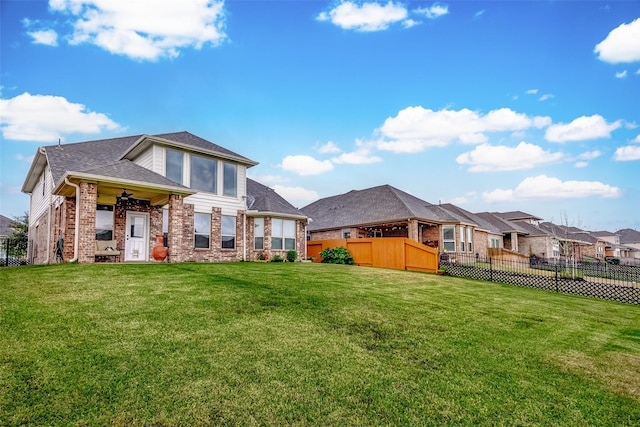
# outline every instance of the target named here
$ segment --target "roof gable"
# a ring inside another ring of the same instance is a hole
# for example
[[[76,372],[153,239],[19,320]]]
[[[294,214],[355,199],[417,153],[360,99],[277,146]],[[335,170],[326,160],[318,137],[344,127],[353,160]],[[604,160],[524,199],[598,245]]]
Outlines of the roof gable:
[[[406,220],[412,218],[417,218],[438,223],[445,222],[458,222],[459,220],[443,209],[409,194],[389,185],[384,185],[361,190],[353,190],[343,194],[324,198],[312,203],[300,210],[313,220],[308,229],[313,230],[329,229],[367,224],[372,224],[394,220]]]
[[[247,209],[251,211],[256,211],[262,213],[274,213],[288,216],[305,217],[303,213],[292,205],[272,189],[251,179],[247,178]]]
[[[105,176],[112,178],[134,180],[144,183],[167,185],[185,188],[152,171],[139,167],[134,167],[132,162],[134,153],[139,153],[148,146],[158,141],[169,146],[173,145],[180,149],[190,149],[201,153],[233,160],[248,166],[256,165],[257,163],[222,147],[205,140],[188,132],[177,132],[152,136],[144,135],[135,135],[123,137],[47,146],[39,150],[24,183],[22,192],[31,192],[39,176],[48,164],[54,184],[57,188],[69,173]]]

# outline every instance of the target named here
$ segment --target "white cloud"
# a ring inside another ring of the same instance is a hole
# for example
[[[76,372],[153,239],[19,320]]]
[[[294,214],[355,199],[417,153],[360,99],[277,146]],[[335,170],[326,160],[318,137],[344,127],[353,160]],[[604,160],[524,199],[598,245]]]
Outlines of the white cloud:
[[[0,118],[0,128],[5,139],[55,143],[63,135],[75,133],[95,134],[105,129],[112,130],[120,130],[120,126],[102,113],[91,112],[83,104],[71,103],[63,97],[44,95],[32,95],[26,92],[11,99],[0,99],[0,110],[2,114]]]
[[[541,101],[545,101],[549,99],[551,99],[555,96],[552,94],[544,94],[537,100]]]
[[[456,159],[456,163],[464,165],[469,165],[469,172],[487,172],[521,170],[530,169],[539,166],[558,162],[564,158],[564,154],[560,153],[553,153],[544,150],[539,146],[527,143],[523,141],[519,143],[516,147],[498,146],[494,146],[487,144],[482,144],[471,151],[460,155]]]
[[[29,32],[27,34],[33,38],[33,43],[37,44],[41,44],[50,46],[54,46],[54,47],[58,45],[58,36],[55,30],[49,29],[50,30],[45,30]]]
[[[22,155],[24,154],[18,153],[15,157],[17,161],[23,162],[30,165],[35,157],[35,155],[27,156]]]
[[[621,126],[621,122],[617,121],[612,123],[607,123],[605,119],[599,115],[592,116],[582,116],[574,120],[568,124],[556,124],[551,126],[546,130],[545,139],[552,142],[560,142],[588,140],[602,138],[610,138],[611,132],[617,129]]]
[[[430,19],[435,19],[442,16],[449,14],[448,5],[445,4],[435,3],[432,6],[428,7],[414,9],[413,12],[418,14],[423,15]]]
[[[248,175],[248,178],[252,179],[264,185],[270,186],[277,183],[278,184],[288,182],[289,180],[288,178],[278,175]]]
[[[616,72],[615,75],[616,78],[622,79],[627,77],[627,70],[624,70],[620,72]]]
[[[618,27],[612,30],[604,40],[595,46],[594,52],[598,54],[599,59],[606,62],[613,63],[633,62],[640,61],[640,17],[629,24],[622,24]]]
[[[435,111],[418,106],[403,109],[394,117],[387,118],[382,126],[375,131],[382,137],[374,143],[381,150],[410,153],[422,151],[430,147],[442,147],[456,140],[463,143],[480,143],[488,141],[485,132],[515,131],[535,127],[541,128],[550,124],[550,118],[537,116],[533,117],[518,113],[506,108],[491,111],[485,115],[467,109],[463,109],[458,111],[446,109]]]
[[[525,93],[526,94],[534,95],[538,93],[539,90],[537,89],[528,89],[530,90],[526,90]]]
[[[487,202],[495,202],[523,200],[550,200],[593,197],[595,196],[603,198],[617,198],[621,196],[622,192],[618,187],[612,186],[596,181],[574,181],[576,180],[565,181],[544,175],[525,178],[515,189],[498,189],[488,192],[483,192],[483,199]]]
[[[124,55],[137,60],[156,60],[163,57],[173,58],[179,55],[180,49],[189,48],[199,49],[206,44],[216,46],[222,43],[227,37],[224,31],[225,19],[223,8],[225,2],[216,0],[194,0],[179,2],[170,0],[124,1],[80,0],[49,0],[50,10],[66,13],[77,19],[73,24],[73,33],[69,37],[69,44],[92,43],[114,54]]]
[[[589,163],[586,161],[577,161],[574,165],[575,168],[583,168],[587,166],[588,166]]]
[[[360,148],[355,151],[348,153],[343,153],[339,156],[335,157],[331,159],[333,163],[340,164],[368,164],[381,162],[382,158],[371,154],[370,149],[366,148]]]
[[[310,202],[315,200],[319,198],[317,191],[309,190],[299,186],[291,187],[279,185],[274,185],[272,188],[281,196],[286,200],[295,205],[295,204],[303,202]]]
[[[367,2],[360,4],[350,1],[344,1],[329,11],[320,13],[316,18],[320,21],[329,21],[335,25],[344,29],[365,32],[379,31],[388,29],[390,25],[406,20],[408,15],[407,9],[403,5],[394,3],[391,0],[384,5],[374,2]]]
[[[617,161],[629,161],[640,160],[640,145],[629,145],[621,147],[616,149],[613,159]]]
[[[290,156],[286,156],[283,160],[281,166],[283,170],[303,176],[316,175],[324,173],[332,170],[333,166],[332,162],[328,160],[322,161],[316,159],[310,156],[304,155],[294,155]]]
[[[600,150],[592,150],[594,151],[590,151],[582,153],[578,156],[578,159],[583,160],[592,160],[599,157],[603,154]]]
[[[334,142],[330,141],[327,142],[327,143],[321,146],[317,149],[318,152],[323,154],[338,153],[342,151]]]

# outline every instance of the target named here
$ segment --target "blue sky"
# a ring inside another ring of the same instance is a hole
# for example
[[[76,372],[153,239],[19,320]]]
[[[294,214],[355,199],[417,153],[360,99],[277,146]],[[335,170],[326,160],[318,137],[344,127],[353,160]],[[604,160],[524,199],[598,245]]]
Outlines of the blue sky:
[[[640,2],[586,2],[259,1],[145,1],[85,0],[1,1],[0,116],[0,213],[11,218],[28,210],[28,196],[19,192],[38,146],[138,134],[152,134],[186,130],[261,163],[248,171],[250,177],[273,188],[299,208],[319,198],[388,183],[432,203],[449,202],[474,212],[522,210],[549,220],[595,230],[640,229]]]

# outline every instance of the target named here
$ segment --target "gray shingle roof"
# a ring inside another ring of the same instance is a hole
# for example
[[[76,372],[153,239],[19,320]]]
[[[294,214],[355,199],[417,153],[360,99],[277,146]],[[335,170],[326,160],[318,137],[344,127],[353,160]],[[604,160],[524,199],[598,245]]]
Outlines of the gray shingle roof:
[[[373,224],[396,220],[405,220],[411,218],[415,218],[437,223],[448,222],[459,222],[459,219],[440,207],[429,203],[389,185],[384,185],[361,190],[353,190],[347,193],[321,199],[308,205],[300,210],[313,220],[308,227],[311,231],[369,224]]]
[[[13,220],[5,216],[1,215],[0,216],[0,237],[8,236],[14,233],[13,227],[12,229],[11,227],[12,222],[13,224]]]
[[[627,228],[625,229],[621,229],[616,232],[620,237],[620,243],[623,244],[636,243],[640,243],[640,231],[635,230],[633,229]]]
[[[247,207],[249,210],[261,212],[270,212],[296,216],[306,216],[272,189],[251,179],[247,178]]]
[[[476,215],[491,225],[491,231],[496,232],[503,234],[510,233],[514,232],[522,234],[529,234],[525,229],[521,227],[516,223],[503,219],[496,215],[492,213],[488,212],[483,212],[481,213],[476,213]]]
[[[507,212],[491,212],[503,219],[510,220],[523,220],[528,219],[541,220],[543,219],[534,215],[520,211],[511,211]]]
[[[460,218],[460,221],[477,225],[481,229],[489,231],[493,233],[502,234],[502,231],[492,223],[481,216],[449,203],[444,204],[440,205],[441,207],[449,212],[454,216]]]
[[[117,162],[84,171],[85,173],[93,175],[102,176],[118,179],[130,180],[159,185],[184,188],[188,188],[171,180],[170,180],[163,176],[136,164],[128,160],[122,160]]]
[[[55,145],[44,147],[47,159],[55,185],[59,183],[67,172],[88,173],[115,178],[134,180],[144,183],[171,185],[184,188],[182,185],[175,183],[156,173],[136,165],[122,156],[146,135],[134,135],[124,137]],[[234,157],[252,163],[252,161],[220,146],[207,141],[188,132],[178,132],[153,135],[153,137],[160,138],[227,156]]]

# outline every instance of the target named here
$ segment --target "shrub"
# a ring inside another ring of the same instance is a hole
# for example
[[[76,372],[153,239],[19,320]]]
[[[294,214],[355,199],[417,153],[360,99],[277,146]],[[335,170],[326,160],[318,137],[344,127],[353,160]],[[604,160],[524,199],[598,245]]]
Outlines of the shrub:
[[[256,257],[257,257],[257,260],[262,260],[260,261],[268,260],[268,254],[267,254],[264,252],[259,252]]]
[[[276,254],[272,257],[271,263],[272,262],[283,262],[284,260],[280,255]]]
[[[298,255],[296,251],[294,250],[289,250],[286,255],[286,258],[288,262],[295,262],[297,259]]]
[[[323,250],[320,254],[323,258],[321,262],[324,263],[354,265],[354,260],[347,249],[343,247],[338,247],[336,248],[331,248]]]

